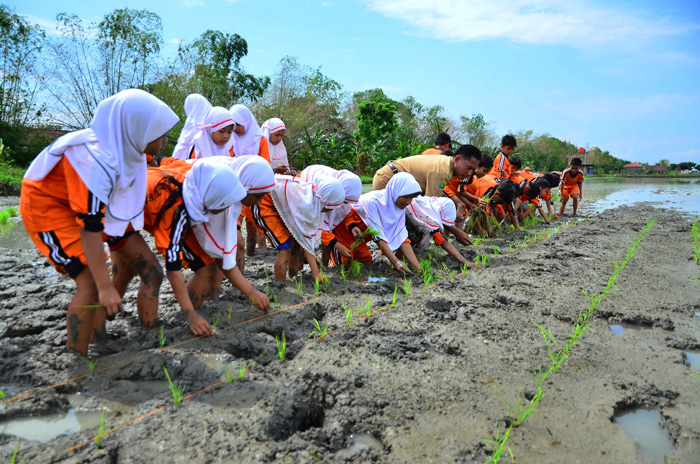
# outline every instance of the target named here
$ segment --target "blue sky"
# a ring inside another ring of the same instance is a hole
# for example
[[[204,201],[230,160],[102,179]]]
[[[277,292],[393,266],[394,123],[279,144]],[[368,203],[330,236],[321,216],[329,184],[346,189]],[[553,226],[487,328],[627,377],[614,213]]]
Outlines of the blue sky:
[[[191,40],[209,28],[238,33],[248,41],[249,54],[241,63],[255,75],[271,75],[282,56],[293,55],[302,63],[318,68],[352,92],[380,86],[396,100],[411,95],[424,105],[443,105],[452,118],[481,112],[498,134],[525,129],[569,139],[580,146],[596,145],[618,157],[641,162],[655,162],[661,159],[700,162],[700,2],[692,0],[661,2],[644,0],[595,2],[586,0],[555,1],[551,0],[460,0],[256,1],[251,0],[79,1],[22,0],[8,2],[17,12],[52,32],[56,13],[72,12],[89,21],[97,21],[106,13],[120,7],[145,8],[161,16],[168,50],[173,54],[178,40]]]

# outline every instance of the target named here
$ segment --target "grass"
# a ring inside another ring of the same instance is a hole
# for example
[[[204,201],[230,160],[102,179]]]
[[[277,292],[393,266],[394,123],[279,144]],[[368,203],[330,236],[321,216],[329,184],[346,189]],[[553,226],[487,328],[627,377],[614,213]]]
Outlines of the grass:
[[[21,168],[13,166],[5,162],[0,161],[0,182],[12,184],[21,184],[25,173],[26,169]]]
[[[698,222],[694,221],[691,226],[691,231],[693,242],[694,258],[697,264],[700,264],[700,231],[698,227]]]
[[[409,278],[404,277],[403,289],[407,299],[409,298],[411,293],[412,282]]]
[[[350,325],[352,321],[352,309],[348,308],[346,302],[343,302],[342,306],[345,314],[346,320],[346,326]]]
[[[270,295],[269,284],[269,276],[267,272],[268,271],[265,271],[266,279],[265,289],[265,293],[269,300]]]
[[[253,360],[249,360],[244,366],[238,367],[236,372],[234,372],[233,364],[228,364],[225,368],[224,373],[227,383],[231,384],[236,382],[238,380],[244,378]]]
[[[168,372],[164,364],[163,369],[165,373],[171,392],[172,396],[172,400],[175,405],[180,405],[182,401],[184,396],[185,386],[181,384],[174,384],[171,379]]]
[[[18,213],[14,207],[9,206],[4,209],[0,212],[0,223],[1,225],[5,225],[9,219],[9,218],[18,216]]]
[[[162,349],[165,346],[166,342],[166,338],[164,328],[164,323],[163,321],[160,329],[159,344]]]
[[[88,367],[89,368],[90,376],[93,376],[95,367],[98,363],[98,360],[90,360],[90,359],[86,357],[82,357],[82,359]]]
[[[316,319],[314,317],[314,330],[309,336],[309,338],[323,338],[327,334],[329,326],[330,325],[326,324],[322,327],[320,322]]]
[[[302,277],[300,274],[297,280],[295,277],[294,281],[296,286],[296,292],[299,297],[303,296],[303,282]]]
[[[493,246],[493,254],[495,259],[498,255],[498,254],[502,253],[502,251],[500,247],[498,246]]]
[[[277,346],[278,350],[278,355],[280,359],[280,360],[284,360],[286,356],[286,337],[284,331],[283,331],[281,335],[281,337],[275,336]]]
[[[104,429],[105,419],[107,414],[104,411],[101,415],[101,420],[99,428],[98,427],[97,437],[95,440],[96,446],[99,451],[104,455],[106,456],[108,455],[106,451],[102,448],[101,442],[103,437],[102,436]]]
[[[391,306],[394,307],[396,303],[397,299],[398,288],[398,284],[397,286],[396,284],[392,299]]]

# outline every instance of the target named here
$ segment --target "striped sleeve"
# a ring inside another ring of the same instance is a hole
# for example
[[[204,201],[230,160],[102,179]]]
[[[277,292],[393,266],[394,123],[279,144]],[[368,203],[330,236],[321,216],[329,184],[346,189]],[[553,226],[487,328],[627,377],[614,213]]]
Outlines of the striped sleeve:
[[[170,231],[170,239],[168,248],[165,251],[166,270],[171,271],[178,271],[182,269],[181,256],[181,242],[183,239],[183,235],[188,225],[187,215],[185,209],[181,205],[173,215]]]

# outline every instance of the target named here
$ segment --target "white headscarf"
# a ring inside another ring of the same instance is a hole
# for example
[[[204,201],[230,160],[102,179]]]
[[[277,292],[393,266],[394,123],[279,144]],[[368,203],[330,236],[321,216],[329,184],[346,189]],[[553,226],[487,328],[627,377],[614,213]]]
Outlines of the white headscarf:
[[[237,221],[243,206],[241,202],[237,201],[230,206],[224,213],[209,215],[209,221],[195,226],[193,230],[202,248],[211,256],[223,260],[223,270],[229,270],[236,266],[237,228]],[[209,158],[212,163],[220,164],[233,170],[244,190],[249,193],[263,193],[271,191],[275,185],[275,178],[271,167],[264,158],[248,156],[232,158],[228,157],[217,157]]]
[[[283,166],[284,167],[289,168],[289,163],[286,148],[282,139],[277,145],[273,145],[270,140],[270,135],[281,130],[286,130],[284,123],[280,118],[271,118],[264,122],[261,128],[264,136],[268,142],[270,158],[270,163],[273,169]]]
[[[339,180],[344,188],[345,196],[345,202],[339,207],[330,212],[324,213],[323,223],[322,228],[331,233],[343,220],[350,210],[350,204],[356,204],[359,199],[362,192],[362,183],[360,178],[353,173],[347,170],[338,170],[322,165],[311,165],[304,169],[300,174],[301,178],[308,182],[314,182],[318,176],[327,176],[335,178]]]
[[[185,114],[187,118],[179,137],[178,142],[173,151],[172,157],[178,159],[188,159],[195,135],[199,132],[197,126],[205,121],[205,117],[207,113],[212,107],[211,103],[203,96],[195,93],[187,96],[184,105]]]
[[[25,177],[34,180],[42,180],[51,171],[64,155],[91,192],[106,206],[105,223],[105,233],[111,236],[122,236],[130,222],[135,230],[143,228],[143,215],[147,186],[147,172],[146,157],[143,153],[147,145],[166,134],[178,122],[178,117],[166,104],[147,92],[130,88],[102,101],[97,108],[89,128],[62,136],[40,153],[27,170]]]
[[[321,226],[323,218],[322,208],[334,209],[339,207],[344,201],[344,190],[341,183],[335,178],[324,176],[318,176],[314,183],[309,183],[294,177],[283,175],[276,175],[276,185],[271,194],[274,203],[283,221],[294,238],[307,252],[313,253],[319,244],[321,236]]]
[[[420,196],[413,199],[410,206],[406,209],[406,213],[413,221],[418,226],[426,231],[443,230],[445,225],[452,226],[456,218],[456,208],[454,203],[451,199],[444,197],[432,197]]]
[[[225,127],[235,124],[232,115],[226,108],[216,106],[210,109],[206,115],[203,123],[198,125],[198,133],[194,136],[193,143],[195,150],[195,154],[197,159],[215,156],[230,156],[229,150],[233,144],[233,134],[227,143],[222,146],[217,145],[213,140],[212,135],[215,132]]]
[[[395,202],[398,197],[422,192],[421,187],[412,175],[405,172],[393,174],[385,189],[372,191],[361,195],[357,205],[352,207],[368,227],[377,230],[380,238],[386,241],[392,250],[397,250],[408,236],[405,224],[405,212],[396,206]]]
[[[218,156],[197,160],[186,174],[183,184],[183,198],[190,221],[194,225],[209,221],[209,211],[227,208],[235,202],[240,202],[247,194],[231,167],[221,163]]]
[[[260,147],[260,140],[264,135],[255,118],[248,108],[240,104],[236,104],[231,107],[230,112],[236,124],[241,125],[246,128],[243,136],[239,136],[234,133],[232,136],[233,142],[234,156],[258,155]]]

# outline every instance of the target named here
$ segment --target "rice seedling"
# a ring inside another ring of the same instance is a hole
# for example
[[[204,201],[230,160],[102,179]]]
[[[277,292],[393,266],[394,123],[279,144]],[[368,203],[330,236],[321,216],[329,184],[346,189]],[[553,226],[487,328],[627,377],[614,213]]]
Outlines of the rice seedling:
[[[92,377],[94,373],[94,370],[97,364],[98,364],[98,360],[90,360],[90,359],[86,357],[82,357],[82,359],[88,367],[89,368],[90,376]]]
[[[395,288],[392,299],[391,306],[394,307],[396,303],[397,300],[398,286],[399,285],[395,285]]]
[[[15,464],[17,452],[18,452],[19,443],[17,443],[12,455],[9,462],[11,464]]]
[[[434,276],[430,260],[420,260],[420,264],[424,281],[424,289],[427,289],[434,280]]]
[[[233,306],[229,301],[227,304],[227,320],[228,326],[231,326],[231,321],[233,310]]]
[[[492,450],[492,456],[485,464],[495,463],[499,462],[503,453],[507,450],[513,462],[514,462],[514,457],[511,449],[506,444],[513,426],[511,425],[506,428],[502,436],[501,433],[502,426],[504,425],[502,421],[499,421],[498,428],[494,440],[485,440],[490,446]]]
[[[265,292],[266,296],[270,297],[269,282],[269,276],[266,270],[265,273],[266,277]]]
[[[323,462],[321,457],[315,452],[317,451],[311,451],[310,454],[311,458],[315,460],[313,461],[319,462]]]
[[[216,328],[221,318],[221,313],[217,312],[212,321],[212,322],[211,326],[213,331],[216,331]]]
[[[483,238],[479,237],[472,239],[472,242],[474,246],[478,246],[483,242]]]
[[[319,279],[315,279],[314,282],[314,293],[316,296],[320,295],[320,283]]]
[[[326,324],[322,327],[320,322],[316,319],[314,317],[314,330],[309,336],[309,338],[323,338],[327,333],[329,326],[330,325]]]
[[[694,258],[697,264],[700,264],[700,230],[698,227],[698,222],[694,221],[691,226],[691,231],[693,242]]]
[[[5,400],[6,398],[6,396],[3,390],[0,390],[0,399]]]
[[[360,276],[362,271],[362,267],[360,263],[359,262],[354,260],[350,260],[349,262],[349,266],[350,274],[352,277],[356,278]]]
[[[364,238],[364,237],[377,235],[380,233],[376,230],[369,227],[357,237],[356,238],[353,244],[351,244],[350,248],[349,248],[351,252],[355,250],[360,244]]]
[[[493,254],[495,259],[497,257],[499,253],[502,253],[501,248],[498,246],[493,246]]]
[[[173,383],[165,365],[163,365],[163,369],[165,373],[171,392],[172,396],[172,400],[175,405],[180,405],[182,401],[184,396],[185,386],[181,384],[175,384]]]
[[[348,308],[346,302],[343,302],[342,307],[343,307],[346,319],[346,326],[349,326],[352,321],[352,309]]]
[[[164,328],[164,322],[162,322],[160,330],[159,343],[160,348],[162,348],[165,346],[166,342],[166,338]]]
[[[104,429],[105,420],[106,414],[105,412],[102,412],[100,426],[99,426],[95,441],[97,449],[104,455],[106,456],[108,455],[106,451],[105,452],[101,445],[102,436]]]
[[[0,224],[5,225],[9,219],[9,218],[18,216],[18,212],[17,211],[14,207],[10,206],[0,211]]]
[[[484,268],[485,268],[488,263],[490,263],[490,259],[487,254],[483,254],[481,258],[482,264]]]
[[[371,301],[369,297],[366,297],[366,305],[365,309],[366,313],[366,316],[369,317],[371,313]]]
[[[244,378],[249,369],[249,367],[253,360],[249,360],[247,363],[240,367],[239,366],[235,372],[234,371],[233,363],[226,365],[224,373],[227,383],[231,384],[236,382],[238,380]]]
[[[345,269],[345,265],[343,263],[340,267],[340,271],[342,279],[343,279],[343,283],[346,283],[347,273]]]
[[[330,277],[326,276],[323,272],[324,271],[320,271],[320,279],[322,283],[323,287],[323,290],[327,293],[329,293],[330,289]]]
[[[368,271],[367,277],[367,281],[371,281],[372,277],[372,271],[370,268]]]
[[[277,295],[275,294],[273,294],[273,298],[277,313],[278,312],[280,311],[280,306]]]
[[[277,346],[278,350],[278,355],[280,359],[280,360],[284,360],[286,355],[286,337],[284,331],[283,331],[281,335],[281,337],[275,336]]]
[[[407,299],[409,299],[411,292],[412,282],[409,278],[404,277],[403,289]]]
[[[460,268],[462,274],[467,274],[467,273],[469,269],[469,264],[468,262],[463,264],[462,265]]]
[[[296,292],[299,297],[303,296],[303,282],[301,274],[300,274],[297,280],[295,277],[294,281],[296,286]]]
[[[475,258],[475,267],[479,268],[481,260],[481,255],[477,255]]]

